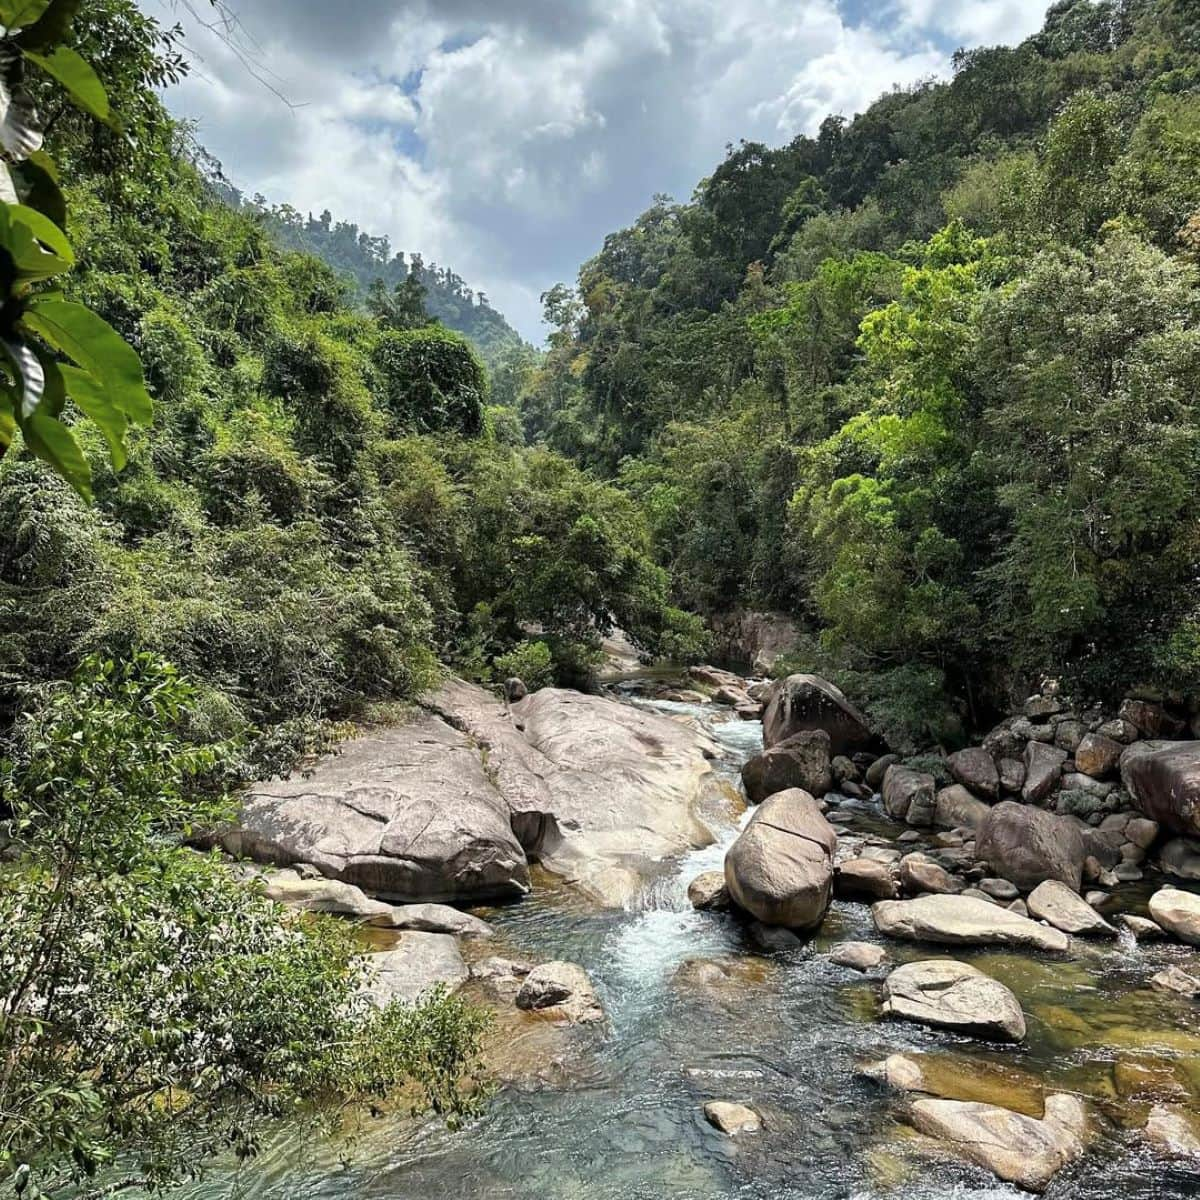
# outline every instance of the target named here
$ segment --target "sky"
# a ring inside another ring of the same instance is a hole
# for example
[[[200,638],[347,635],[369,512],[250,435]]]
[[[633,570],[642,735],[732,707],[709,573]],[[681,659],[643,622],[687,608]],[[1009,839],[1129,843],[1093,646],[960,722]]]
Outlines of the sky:
[[[207,14],[207,0],[138,0],[144,10],[166,24],[182,23],[194,66],[192,77],[165,94],[171,111],[196,123],[198,137],[240,190],[314,214],[325,210],[430,261],[455,269],[535,344],[543,341],[539,296],[557,281],[573,281],[580,264],[599,249],[606,234],[627,224],[661,192],[683,200],[723,156],[725,146],[743,138],[778,145],[815,130],[828,113],[855,114],[891,87],[946,74],[955,48],[1018,41],[1040,27],[1047,0],[559,0],[226,0],[240,22],[231,44],[202,27],[189,10]]]

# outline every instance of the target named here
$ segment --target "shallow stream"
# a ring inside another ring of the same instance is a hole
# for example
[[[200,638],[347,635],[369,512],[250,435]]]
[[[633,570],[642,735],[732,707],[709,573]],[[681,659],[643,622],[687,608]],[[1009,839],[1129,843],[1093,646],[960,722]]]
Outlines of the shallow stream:
[[[1117,1100],[1113,1066],[1118,1058],[1168,1066],[1194,1098],[1200,1091],[1200,1021],[1194,1004],[1147,989],[1149,974],[1191,953],[1183,948],[1085,947],[1079,957],[1053,962],[1010,953],[960,954],[1011,986],[1029,1017],[1029,1039],[1019,1048],[996,1047],[877,1018],[877,983],[831,964],[823,952],[840,939],[876,940],[868,906],[836,902],[819,936],[801,948],[762,958],[734,917],[691,911],[685,885],[702,870],[718,868],[744,817],[730,798],[707,814],[716,842],[669,865],[633,911],[602,912],[545,879],[521,904],[481,912],[499,931],[483,953],[578,961],[595,980],[609,1018],[605,1028],[546,1043],[544,1026],[503,1028],[503,1074],[510,1079],[475,1123],[453,1134],[437,1123],[385,1119],[345,1162],[284,1140],[240,1179],[248,1195],[273,1200],[389,1200],[538,1198],[542,1200],[875,1200],[991,1200],[1023,1194],[975,1168],[928,1157],[895,1118],[895,1098],[855,1076],[855,1063],[902,1050],[952,1055],[971,1076],[990,1063],[1015,1069],[1000,1091],[1014,1105],[1030,1095],[1023,1071],[1054,1087],[1095,1098],[1103,1127],[1084,1162],[1057,1177],[1047,1195],[1065,1200],[1179,1200],[1200,1195],[1200,1174],[1150,1158],[1123,1127],[1146,1110]],[[662,703],[654,707],[701,721],[728,753],[718,768],[735,784],[739,765],[762,745],[760,724],[725,720],[729,710]],[[733,1141],[706,1125],[701,1109],[709,1098],[747,1101],[764,1116],[765,1130]],[[714,985],[675,974],[693,959],[720,960],[731,967],[731,978]],[[851,832],[888,830],[879,811],[860,808]],[[896,960],[934,956],[943,951],[890,944]],[[191,1193],[198,1198],[218,1195],[229,1181],[217,1176]]]

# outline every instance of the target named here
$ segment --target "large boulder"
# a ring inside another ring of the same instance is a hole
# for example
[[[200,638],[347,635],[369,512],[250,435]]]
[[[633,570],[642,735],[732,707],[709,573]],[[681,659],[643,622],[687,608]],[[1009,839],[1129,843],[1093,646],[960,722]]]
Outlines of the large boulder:
[[[947,945],[993,945],[1058,952],[1068,949],[1069,939],[1061,931],[1044,926],[987,900],[958,895],[926,895],[912,900],[885,900],[872,905],[872,918],[880,933],[901,939]]]
[[[977,857],[988,863],[997,874],[1010,880],[1023,890],[1030,890],[1047,879],[1057,879],[1078,892],[1082,883],[1083,863],[1090,853],[1079,823],[1044,810],[1010,801],[1004,801],[991,809],[978,829],[976,847]]]
[[[740,771],[748,800],[756,804],[778,792],[797,787],[817,797],[825,795],[833,786],[829,734],[822,730],[808,730],[797,733],[746,762]]]
[[[889,816],[898,821],[906,821],[913,826],[932,825],[936,806],[935,794],[936,782],[933,776],[896,763],[888,769],[883,779],[882,793],[884,807]]]
[[[1000,780],[996,762],[988,751],[980,747],[972,747],[955,752],[947,758],[947,767],[955,780],[976,795],[995,801],[999,798]]]
[[[969,964],[947,959],[938,959],[907,963],[894,969],[884,982],[882,1012],[886,1016],[953,1030],[960,1033],[1003,1041],[1020,1041],[1025,1037],[1026,1023],[1020,1005],[1009,989]]]
[[[937,792],[935,803],[935,824],[943,828],[950,829],[968,828],[977,830],[990,812],[989,805],[980,800],[960,783],[941,789]]]
[[[1144,699],[1130,698],[1123,702],[1118,713],[1118,717],[1134,726],[1145,739],[1166,739],[1175,738],[1184,732],[1186,726],[1185,722],[1169,713],[1160,703]]]
[[[1193,945],[1200,945],[1200,895],[1168,886],[1156,892],[1149,901],[1149,914],[1159,926],[1170,934]]]
[[[962,1158],[988,1169],[1001,1179],[1034,1192],[1042,1192],[1059,1171],[1082,1156],[1087,1125],[1086,1108],[1079,1098],[1065,1094],[1052,1094],[1046,1098],[1044,1117],[1040,1120],[991,1104],[921,1097],[910,1105],[910,1121],[919,1132],[938,1140]]]
[[[815,675],[797,674],[775,682],[767,694],[763,718],[764,745],[771,748],[803,730],[821,729],[830,735],[831,755],[850,754],[857,750],[869,748],[875,740],[864,717],[833,684]]]
[[[1027,803],[1035,803],[1042,800],[1056,788],[1062,775],[1063,766],[1068,756],[1065,750],[1037,741],[1030,741],[1025,748],[1024,756],[1025,778],[1021,794]]]
[[[1058,880],[1047,880],[1037,886],[1028,896],[1027,905],[1030,915],[1041,920],[1068,934],[1116,937],[1116,930],[1098,912],[1075,892]]]
[[[823,816],[815,798],[797,788],[771,796],[760,806],[725,856],[725,876],[731,897],[737,905],[764,924],[795,929],[814,929],[823,919],[831,899],[836,832]]]
[[[346,742],[337,755],[325,758],[305,777],[254,785],[246,794],[235,825],[221,833],[220,841],[231,854],[284,865],[308,862],[327,876],[384,897],[401,900],[476,901],[519,898],[529,890],[527,855],[513,833],[507,804],[486,771],[477,749],[465,736],[435,716],[421,715],[409,723]]]
[[[1140,810],[1166,828],[1178,833],[1191,836],[1200,835],[1200,741],[1172,742],[1153,741],[1136,743],[1125,750],[1120,759],[1121,776],[1126,789]]]

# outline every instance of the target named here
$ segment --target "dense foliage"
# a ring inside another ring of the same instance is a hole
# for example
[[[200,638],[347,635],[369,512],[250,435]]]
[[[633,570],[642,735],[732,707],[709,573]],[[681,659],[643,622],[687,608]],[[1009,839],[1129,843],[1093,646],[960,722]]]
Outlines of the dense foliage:
[[[89,5],[76,38],[123,110],[137,113],[136,136],[117,137],[68,120],[56,127],[55,148],[63,165],[78,264],[63,282],[70,298],[88,304],[139,351],[155,408],[152,428],[130,437],[124,471],[98,465],[99,433],[64,413],[94,464],[95,507],[74,501],[59,481],[14,451],[0,465],[0,690],[10,718],[43,681],[68,677],[88,654],[123,657],[142,649],[168,656],[201,689],[200,705],[214,737],[259,730],[247,770],[270,769],[329,717],[347,714],[368,700],[415,696],[434,680],[440,658],[491,679],[492,661],[536,635],[553,650],[559,678],[574,678],[594,660],[599,640],[616,619],[651,653],[696,646],[700,626],[667,605],[668,577],[653,561],[638,507],[559,457],[525,450],[515,412],[490,401],[486,371],[462,335],[430,323],[418,288],[380,286],[360,305],[340,275],[318,258],[279,248],[273,218],[222,202],[152,93],[172,44],[126,0]]]
[[[374,237],[351,222],[336,221],[327,209],[317,217],[303,215],[287,204],[269,206],[261,196],[249,201],[225,184],[219,192],[251,213],[265,215],[265,224],[282,247],[321,258],[350,283],[353,299],[364,300],[378,281],[390,292],[403,286],[420,287],[428,314],[450,329],[465,335],[489,367],[496,367],[509,355],[526,349],[525,343],[482,292],[476,292],[453,270],[426,263],[420,253],[393,252],[387,236]]]
[[[1200,253],[1200,26],[1181,0],[1058,0],[1039,33],[1020,45],[959,53],[952,80],[889,93],[852,121],[834,117],[780,149],[740,144],[683,205],[662,199],[581,268],[577,289],[557,286],[544,299],[556,332],[544,361],[526,368],[515,385],[527,434],[620,483],[643,507],[679,604],[710,612],[741,604],[788,611],[811,633],[795,662],[836,672],[900,741],[918,743],[1003,702],[1043,670],[1068,673],[1098,698],[1134,684],[1197,692],[1200,681],[1200,336],[1196,326]]]
[[[183,735],[196,696],[172,668],[144,654],[122,664],[96,660],[16,728],[10,759],[0,765],[0,799],[11,814],[10,864],[0,882],[0,1180],[27,1195],[78,1195],[78,1189],[162,1188],[194,1175],[219,1152],[249,1157],[279,1118],[336,1126],[338,1112],[407,1084],[415,1102],[456,1114],[475,1102],[460,1086],[476,1062],[482,1015],[441,995],[418,1007],[375,1008],[356,988],[364,970],[349,929],[332,920],[290,919],[217,859],[176,848],[171,835],[221,813],[197,785],[219,766],[229,747],[193,744]]]

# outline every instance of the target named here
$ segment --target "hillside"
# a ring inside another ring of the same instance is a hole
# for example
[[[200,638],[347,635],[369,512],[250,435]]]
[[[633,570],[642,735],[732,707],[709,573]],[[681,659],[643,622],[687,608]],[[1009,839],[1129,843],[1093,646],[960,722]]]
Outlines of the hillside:
[[[1200,26],[1193,6],[1174,0],[1062,1],[1051,7],[1042,30],[1020,45],[958,53],[952,79],[890,92],[852,120],[836,116],[780,148],[741,143],[683,203],[658,202],[581,267],[575,288],[556,288],[547,311],[558,330],[548,359],[520,400],[527,434],[617,482],[643,506],[680,605],[713,613],[744,605],[790,612],[810,631],[802,661],[834,672],[889,725],[916,742],[1026,694],[1041,672],[1067,672],[1091,695],[1114,697],[1123,685],[1192,690],[1200,676],[1200,528],[1197,293],[1200,216]]]
[[[266,207],[259,197],[252,202],[234,193],[235,201],[252,213],[261,213],[283,248],[317,256],[353,283],[353,299],[361,304],[376,281],[381,280],[389,292],[413,276],[425,289],[425,307],[432,317],[468,338],[490,370],[498,366],[510,352],[522,350],[527,344],[490,303],[484,293],[475,291],[451,269],[425,263],[420,253],[393,252],[388,237],[373,237],[351,222],[335,221],[327,210],[318,217],[304,216],[288,205]]]

